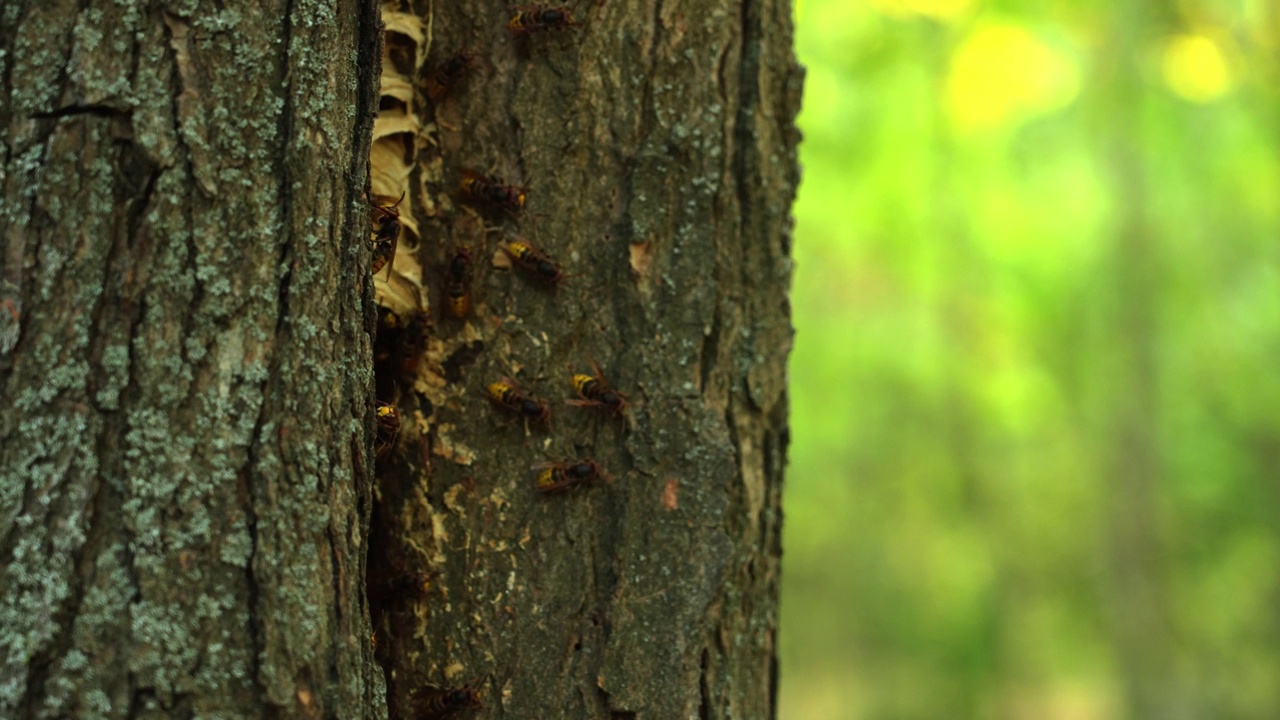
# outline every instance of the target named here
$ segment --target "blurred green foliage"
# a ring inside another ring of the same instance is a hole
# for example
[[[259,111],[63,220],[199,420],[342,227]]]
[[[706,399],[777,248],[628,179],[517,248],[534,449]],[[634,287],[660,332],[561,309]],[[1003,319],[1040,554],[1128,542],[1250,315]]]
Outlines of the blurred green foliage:
[[[797,204],[792,452],[787,483],[781,640],[782,720],[1144,720],[1280,718],[1280,4],[1269,0],[867,0],[799,0],[797,50],[808,71],[802,118],[804,179]]]

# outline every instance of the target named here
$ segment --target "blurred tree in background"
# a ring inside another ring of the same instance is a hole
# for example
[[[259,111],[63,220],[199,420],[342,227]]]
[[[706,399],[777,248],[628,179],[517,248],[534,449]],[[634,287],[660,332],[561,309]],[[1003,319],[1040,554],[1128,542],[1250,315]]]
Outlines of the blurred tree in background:
[[[968,718],[1062,720],[1270,719],[1280,717],[1280,373],[1280,4],[1269,0],[1005,0],[800,0],[797,49],[809,72],[802,116],[804,181],[798,203],[793,460],[788,482],[782,633],[783,720]]]

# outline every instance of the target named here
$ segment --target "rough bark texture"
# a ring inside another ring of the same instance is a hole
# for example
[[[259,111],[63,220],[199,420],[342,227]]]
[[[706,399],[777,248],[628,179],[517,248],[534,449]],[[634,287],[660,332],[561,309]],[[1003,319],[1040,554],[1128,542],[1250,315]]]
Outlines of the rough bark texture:
[[[790,205],[798,179],[794,122],[802,76],[792,57],[790,8],[784,0],[703,0],[681,3],[633,1],[575,5],[579,28],[512,38],[505,27],[513,11],[493,2],[392,7],[423,18],[424,79],[462,48],[474,58],[469,76],[439,103],[419,97],[406,108],[420,117],[420,130],[404,210],[412,215],[416,252],[437,324],[421,365],[396,397],[406,426],[380,477],[370,564],[371,599],[392,710],[407,718],[447,688],[478,686],[492,718],[769,718],[774,714],[781,479],[787,446],[786,355],[789,349]],[[518,223],[501,213],[475,214],[459,204],[456,191],[463,166],[529,186],[528,203]],[[571,372],[590,372],[593,359],[630,399],[629,427],[587,409],[566,406]],[[513,419],[485,402],[484,388],[508,375],[551,404],[554,417],[549,432]],[[537,463],[581,456],[599,461],[615,478],[550,496],[533,491]],[[476,255],[475,312],[464,322],[440,312],[447,259],[462,245]],[[561,261],[567,278],[556,293],[494,252],[519,233]],[[413,74],[413,53],[388,52],[388,67]]]
[[[3,166],[0,188],[0,717],[362,717],[383,703],[367,635],[364,563],[371,474],[370,340],[373,315],[363,198],[378,69],[377,7],[363,0],[231,0],[223,2],[5,2],[0,10],[0,135]]]

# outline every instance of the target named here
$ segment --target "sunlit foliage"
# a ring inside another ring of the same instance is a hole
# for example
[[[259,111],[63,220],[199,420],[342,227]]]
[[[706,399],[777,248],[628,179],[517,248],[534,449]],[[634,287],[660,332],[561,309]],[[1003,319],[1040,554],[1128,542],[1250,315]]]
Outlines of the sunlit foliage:
[[[1280,715],[1280,253],[1280,4],[1254,0],[1100,1],[804,0],[798,11],[798,53],[809,70],[802,119],[804,177],[797,214],[792,455],[787,487],[782,642],[782,720],[1162,720],[1181,717],[1267,720]]]

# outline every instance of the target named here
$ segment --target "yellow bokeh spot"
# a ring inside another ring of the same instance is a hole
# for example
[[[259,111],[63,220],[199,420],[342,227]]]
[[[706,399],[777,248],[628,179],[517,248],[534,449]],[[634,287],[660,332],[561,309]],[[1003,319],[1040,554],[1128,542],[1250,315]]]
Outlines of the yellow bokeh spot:
[[[879,12],[892,17],[923,16],[939,20],[949,20],[957,17],[964,13],[974,4],[974,0],[871,0],[870,4]]]
[[[1162,69],[1165,82],[1174,93],[1192,102],[1210,102],[1223,96],[1235,87],[1238,78],[1222,44],[1207,35],[1195,34],[1179,34],[1165,40],[1162,55]]]
[[[953,54],[946,85],[944,102],[948,116],[960,132],[998,128],[1061,109],[1074,101],[1080,91],[1080,70],[1073,59],[1043,42],[1019,24],[997,23],[978,28],[962,41]]]

